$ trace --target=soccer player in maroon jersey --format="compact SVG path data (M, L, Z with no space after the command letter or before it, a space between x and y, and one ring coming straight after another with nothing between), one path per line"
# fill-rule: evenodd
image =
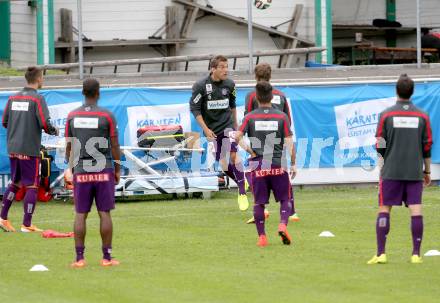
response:
M237 135L237 139L241 145L252 157L250 160L252 191L254 196L254 215L257 231L259 238L257 244L259 246L266 246L268 243L265 230L265 217L264 213L265 205L269 203L270 192L272 191L276 200L280 202L280 223L278 228L278 232L284 244L291 245L291 238L287 230L287 226L292 209L292 200L291 193L293 192L290 180L296 175L295 158L295 152L290 125L287 115L271 106L271 101L273 97L272 91L272 87L269 82L263 81L259 81L256 86L257 98L259 102L259 108L249 113L245 118ZM285 156L285 149L290 156L290 177L287 168L287 159ZM248 135L250 142L250 146L246 146L242 139L244 134Z
M273 88L272 90L273 98L271 102L272 107L281 111L285 113L288 117L290 123L292 123L291 111L288 102L289 102L284 93L277 89ZM267 63L261 63L256 66L254 70L256 82L262 81L266 81L270 83L272 70L270 65ZM259 106L256 96L256 90L253 90L246 95L245 100L245 109L244 114L245 116L252 111L258 108ZM295 222L299 221L300 219L297 213L296 213L293 196L293 191L292 193L292 213L289 219ZM254 216L246 222L248 224L255 223ZM265 214L266 220L269 216L269 211L265 208ZM247 175L246 175L249 180L248 173Z
M94 199L100 218L100 232L102 240L102 249L103 257L101 261L101 266L110 266L119 265L119 261L111 258L113 229L110 211L115 208L115 186L120 180L120 152L116 121L110 111L97 105L100 94L100 86L98 80L90 78L83 82L83 93L85 100L83 105L69 113L67 120L65 133L67 138L66 159L73 173L74 195L75 208L76 212L74 227L76 260L71 266L77 268L84 267L86 263L84 258L86 227L86 220Z
M42 87L43 81L43 74L41 70L35 67L29 67L25 74L27 85L18 93L10 97L7 102L2 119L2 124L7 130L7 148L10 160L11 172L11 181L3 196L3 202L0 217L0 228L8 232L13 232L16 230L8 219L8 213L17 192L21 186L26 187L26 193L24 199L24 213L23 222L21 228L21 232L40 232L41 230L32 224L32 217L35 210L37 198L37 191L39 184L39 171L40 153L42 130L48 134L53 135L58 135L58 129L53 126L50 121L49 111L44 97L36 91Z
M386 239L390 229L390 213L393 206L401 206L403 202L410 210L413 247L411 259L411 263L422 263L420 251L423 235L422 199L423 185L429 185L431 181L430 174L432 134L429 116L412 103L411 99L414 89L414 81L405 74L397 81L396 90L398 99L396 104L386 109L380 114L376 134L377 142L376 146L379 164L381 166L379 188L379 210L376 223L377 251L376 255L366 263L371 264L383 264L388 262L385 252Z

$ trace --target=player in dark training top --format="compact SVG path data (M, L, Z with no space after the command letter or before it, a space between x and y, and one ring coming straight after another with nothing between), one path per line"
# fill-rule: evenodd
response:
M2 119L2 124L7 130L7 150L10 158L11 174L11 181L3 196L3 203L0 218L0 226L4 231L13 232L16 230L8 219L8 213L17 192L20 186L26 187L26 193L24 199L24 213L23 222L21 228L21 232L37 232L42 230L31 224L37 198L37 189L39 185L39 171L40 153L42 130L48 134L53 135L58 135L58 130L50 123L49 111L44 97L37 93L37 89L41 88L43 83L43 75L41 70L35 67L29 67L25 74L27 86L17 94L10 97L7 102Z
M232 80L228 79L228 59L220 55L213 58L210 63L211 70L208 76L198 81L193 85L192 94L190 101L190 108L192 113L201 127L207 139L214 142L216 151L216 160L219 161L223 171L237 183L239 190L238 203L241 210L246 210L249 205L245 189L245 182L243 165L237 154L237 144L232 133L238 128L236 108L236 91L235 84Z
M272 107L281 111L285 113L288 117L290 123L292 123L290 108L288 102L288 100L284 94L284 93L274 88L273 88L272 92L273 96L271 103ZM266 63L261 63L256 66L254 70L256 82L265 81L270 82L271 78L271 74L272 70L270 65ZM244 114L245 116L250 112L258 108L259 106L256 96L256 92L257 91L253 90L246 95L245 100L245 109ZM300 220L299 216L296 212L294 203L292 198L292 215L288 218L292 221L296 222ZM251 218L245 223L255 223L255 219ZM265 208L265 212L266 220L269 216L269 211ZM292 195L293 198L293 192Z
M273 88L272 95L273 93L273 99L271 102L272 107L286 113L286 114L291 122L291 115L290 110L287 99L283 92ZM266 63L261 63L256 66L254 70L256 82L265 81L270 82L271 78L271 66ZM258 108L258 102L256 96L256 92L255 90L248 93L245 98L245 110L244 115L245 115L254 110Z
M429 185L431 181L430 174L432 135L429 117L426 113L412 104L411 99L414 89L414 82L406 74L401 76L397 82L396 89L398 99L396 104L386 109L380 114L376 134L377 142L376 147L378 154L378 162L381 167L379 189L379 210L376 223L377 253L367 264L380 264L387 263L385 251L386 238L390 230L390 213L393 206L401 206L403 202L409 209L411 216L411 229L413 245L411 263L422 263L420 251L423 236L422 193L424 184Z
M249 167L251 171L251 186L254 197L254 214L255 222L259 238L257 245L265 247L268 243L265 231L265 216L264 214L265 204L269 203L270 192L272 191L276 200L280 202L280 223L278 228L278 232L284 244L288 245L292 242L287 230L287 226L292 208L292 192L290 179L295 177L296 173L295 160L295 152L289 120L287 115L271 106L272 94L272 87L269 82L261 81L256 86L257 98L259 102L259 108L246 115L244 120L237 135L237 139L242 147L252 156L249 163ZM246 146L242 139L245 134L249 136L250 146ZM285 150L290 156L290 177L287 168L287 160Z
M113 227L110 213L115 207L115 183L119 183L120 173L120 152L116 122L111 112L97 105L100 94L98 81L94 79L86 79L83 84L83 94L86 98L83 106L69 113L65 130L67 142L66 153L66 158L73 173L74 199L76 213L74 225L76 260L71 266L77 268L85 266L84 252L85 248L84 244L86 231L86 220L94 199L100 218L100 230L102 241L103 258L101 262L101 266L108 266L119 265L119 262L111 257ZM69 171L65 172L69 175Z

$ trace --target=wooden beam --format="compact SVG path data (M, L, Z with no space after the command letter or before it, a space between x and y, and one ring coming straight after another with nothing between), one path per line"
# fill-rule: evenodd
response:
M231 21L243 26L248 26L248 23L246 19L238 17L222 12L218 10L185 0L171 0L174 2L190 7L199 8L200 11L204 11L214 15L221 18ZM281 31L276 30L270 27L264 26L253 22L253 28L263 31L269 34L276 35L280 36L287 39L296 40L301 43L307 46L313 46L314 44L313 42L305 39L290 35Z
M291 21L288 28L287 33L291 35L296 35L296 29L297 27L302 14L303 8L303 4L296 4ZM297 40L288 40L286 39L284 43L284 49L296 48L297 44ZM288 55L284 55L280 57L280 61L279 66L280 68L284 68L286 67L289 60L289 56Z
M177 6L167 6L165 11L166 15L166 39L174 39L179 38L179 29L177 23L178 14L178 10ZM178 48L177 44L168 44L166 46L167 52L167 56L177 56L177 48ZM168 65L168 71L175 71L177 66L175 62L169 62Z
M83 47L100 47L131 46L154 45L182 44L187 43L193 43L197 42L197 39L182 39L176 38L178 39L149 39L127 40L99 40L86 42L85 40L83 43ZM55 42L55 48L68 48L76 46L78 42L75 41L71 42Z
M68 43L68 50L63 52L63 56L66 56L68 52L69 53L69 57L63 59L68 61L69 62L75 62L75 52L76 48L73 44L74 40L73 39L73 34L72 15L72 11L68 9L62 8L60 9L61 31L61 36L59 40L64 41L62 42Z
M136 59L129 59L105 61L84 62L84 67L105 67L119 65L157 64L175 62L189 62L210 60L216 55L212 54L206 54L204 55L181 56L171 57L152 58ZM255 57L278 56L288 54L304 54L319 53L325 50L325 48L319 47L312 47L308 48L301 48L281 50L266 50L254 52L253 56ZM78 63L66 63L62 64L50 64L37 66L44 70L60 70L76 68L78 67ZM249 53L231 53L225 55L228 59L239 58L249 58ZM28 67L22 67L17 70L26 70Z
M199 12L199 8L197 7L193 7L185 6L185 15L181 30L181 36L182 38L186 38L190 36L191 34L192 28L194 24ZM189 0L190 2L194 2L194 0Z

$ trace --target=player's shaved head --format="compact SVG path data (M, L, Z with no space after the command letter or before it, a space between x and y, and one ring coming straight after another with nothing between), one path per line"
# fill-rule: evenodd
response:
M272 86L269 82L265 81L259 81L256 85L256 97L259 103L263 104L267 104L270 103L273 97L272 90Z
M402 74L399 78L396 85L396 91L399 98L407 100L410 99L413 94L414 90L414 81L406 74Z
M256 65L256 66L254 70L256 80L259 81L270 81L271 77L271 71L272 73L271 66L267 63L263 63Z
M94 78L89 78L85 80L84 79L83 86L83 92L82 90L83 95L87 98L97 98L99 95L100 85L98 81Z

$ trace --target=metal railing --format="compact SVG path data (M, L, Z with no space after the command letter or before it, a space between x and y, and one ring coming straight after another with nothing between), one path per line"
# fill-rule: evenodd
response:
M191 62L204 61L208 61L207 66L209 70L209 61L217 54L206 54L204 55L196 55L152 58L114 60L104 61L84 62L83 67L88 69L88 73L93 75L94 68L103 67L113 67L113 73L117 73L119 66L137 66L137 72L140 74L142 65L155 64L162 64L161 72L165 71L166 64L173 63L185 63L184 71L188 71L190 61ZM310 54L319 53L325 50L325 48L319 47L311 47L309 48L299 48L275 50L266 50L254 52L252 57L256 58L256 64L258 64L261 57L268 57L288 55L305 55L307 61ZM37 66L45 72L48 70L60 70L65 71L68 75L71 71L79 68L79 62L74 63L50 64ZM237 60L241 58L248 58L250 53L231 53L229 54L223 54L228 58L233 61L232 70L235 70L237 66ZM25 67L22 67L17 70L25 70Z

